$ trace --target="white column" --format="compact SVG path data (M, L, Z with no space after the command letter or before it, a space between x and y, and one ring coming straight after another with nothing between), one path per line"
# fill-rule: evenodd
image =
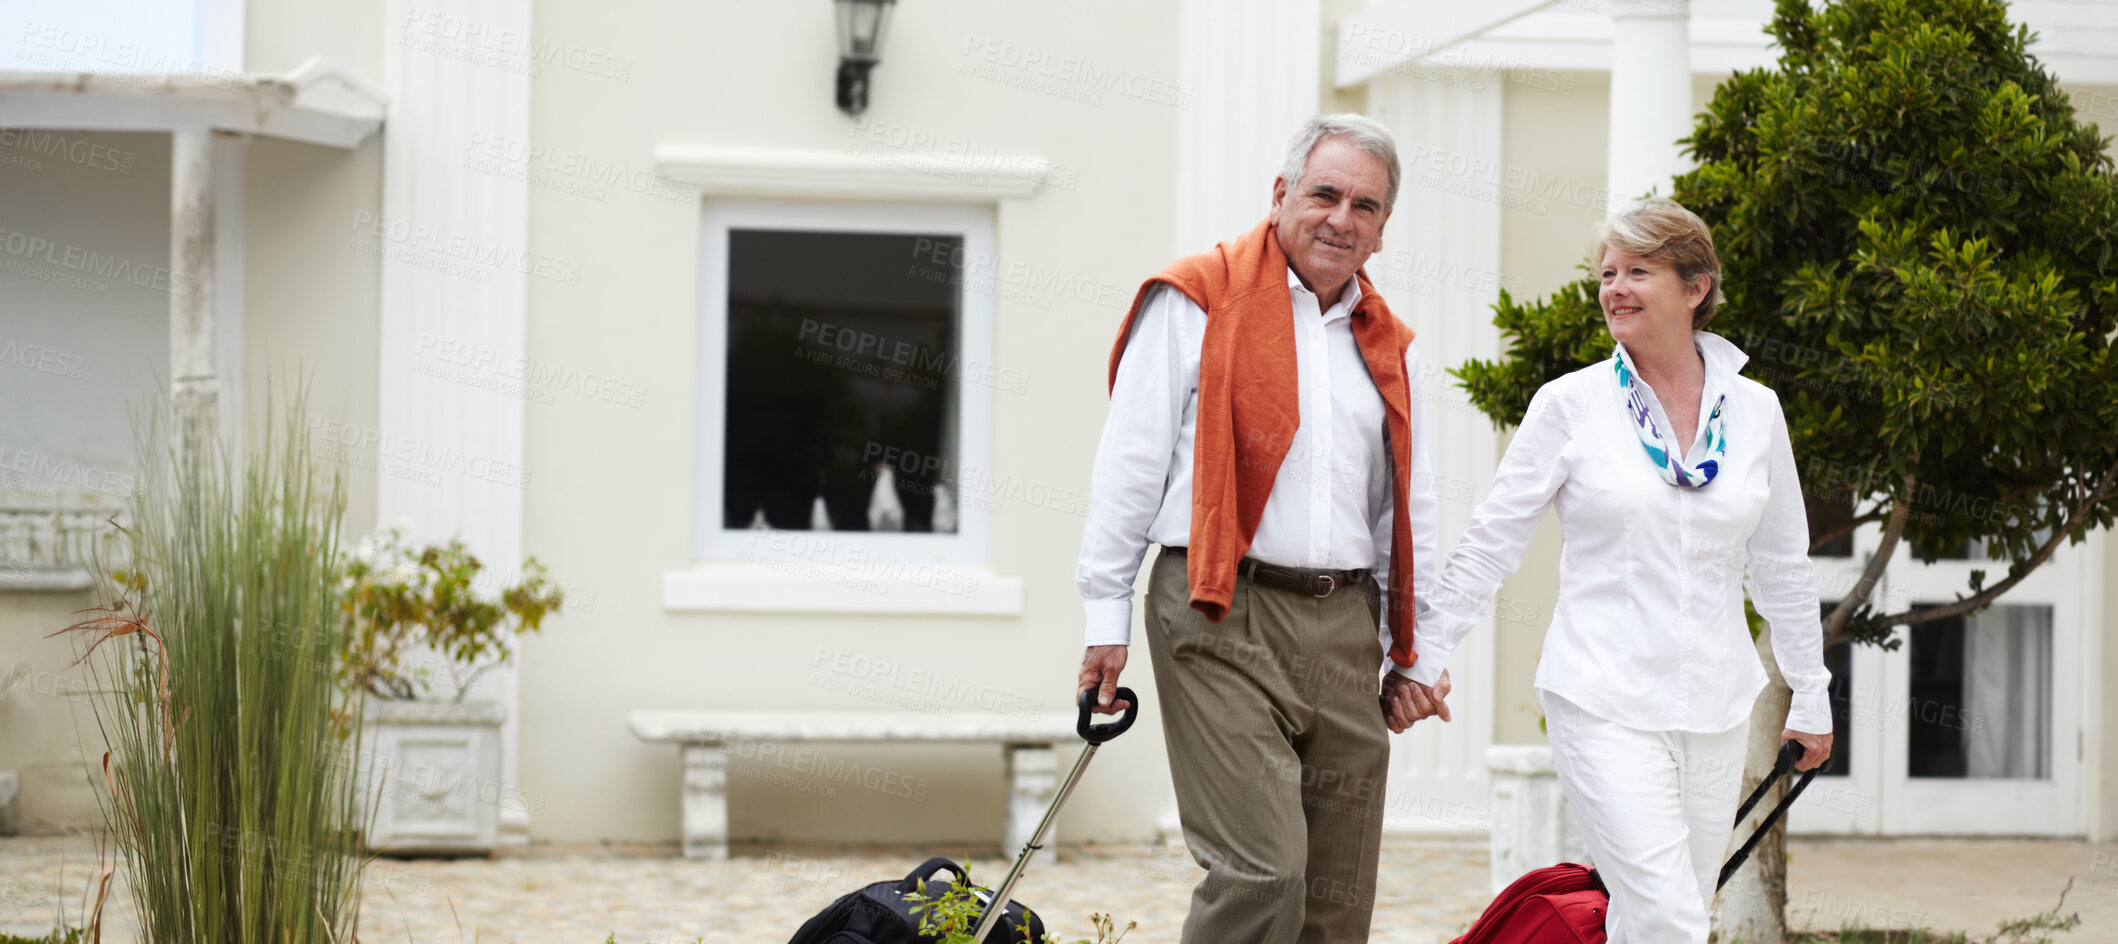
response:
M1421 408L1432 479L1412 486L1433 490L1439 499L1437 550L1445 556L1469 521L1477 499L1483 497L1499 455L1498 436L1490 420L1474 408L1446 370L1472 358L1493 359L1501 349L1491 310L1501 288L1522 289L1504 282L1500 269L1502 216L1507 182L1502 138L1506 79L1502 73L1423 66L1380 75L1369 83L1369 114L1390 128L1398 144L1402 176L1397 204L1384 232L1384 246L1366 268L1391 310L1415 330L1424 390ZM1393 740L1384 825L1386 835L1479 835L1489 826L1485 748L1493 740L1495 633L1490 618L1466 638L1450 659L1452 723L1423 722Z
M243 137L199 126L171 131L171 265L170 320L172 397L177 430L190 429L201 435L218 435L230 443L238 443L241 428L243 231L243 191L246 142Z
M1178 112L1177 216L1172 257L1204 252L1220 241L1231 240L1255 226L1268 212L1273 181L1282 163L1287 142L1301 124L1317 114L1322 92L1322 17L1319 0L1180 0L1179 88L1190 95L1189 106ZM1174 787L1166 791L1157 829L1164 842L1182 843Z
M409 519L417 541L460 536L492 572L513 576L523 559L524 400L421 373L418 346L427 338L495 355L502 364L526 355L526 272L528 191L526 180L474 172L463 160L469 134L479 132L499 141L530 141L530 80L526 70L432 49L434 35L416 25L431 22L463 23L490 36L530 36L531 0L392 0L384 43L390 103L384 147L383 226L377 227L382 273L378 423L384 447L428 460L413 463L425 475L378 475L378 525ZM503 703L507 716L501 732L503 787L518 788L519 703L513 666L487 673L481 695ZM500 809L502 838L525 841L529 814L513 803ZM466 260L462 246L476 247L475 258L497 260L488 265Z
M213 259L214 280L210 303L213 309L218 427L224 441L240 448L243 441L244 377L246 360L244 347L246 250L245 245L245 188L248 136L226 132L213 133L214 194Z
M216 320L214 316L216 191L214 131L204 127L178 129L171 132L170 279L170 360L173 407L173 442L181 447L194 437L209 438L217 433Z
M1608 159L1608 209L1614 210L1650 191L1668 197L1672 177L1690 168L1690 161L1679 153L1678 139L1688 136L1692 127L1689 0L1610 0L1610 14L1613 20Z
M1251 229L1269 209L1272 182L1282 162L1287 141L1300 124L1317 114L1322 88L1321 16L1318 0L1180 0L1180 87L1191 94L1190 105L1178 114L1179 149L1176 241L1176 255L1198 253Z

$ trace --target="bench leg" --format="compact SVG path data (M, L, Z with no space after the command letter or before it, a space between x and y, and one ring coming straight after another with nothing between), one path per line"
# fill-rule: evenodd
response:
M1012 744L1005 747L1009 790L1004 836L1003 855L1018 856L1029 842L1055 796L1058 776L1055 750L1048 744ZM1046 836L1046 847L1053 843L1054 835Z
M683 855L689 859L728 859L728 818L727 783L729 756L726 747L721 745L686 744L682 748L681 820Z

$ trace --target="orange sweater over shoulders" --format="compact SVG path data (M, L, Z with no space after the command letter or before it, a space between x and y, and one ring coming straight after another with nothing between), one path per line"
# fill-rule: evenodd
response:
M1228 614L1240 562L1253 541L1278 469L1292 445L1299 424L1297 366L1292 306L1287 283L1288 263L1269 219L1234 241L1218 243L1212 250L1180 259L1142 285L1121 327L1108 364L1112 386L1136 316L1154 284L1169 284L1198 305L1209 316L1202 344L1194 450L1193 509L1187 564L1192 606L1217 623ZM1413 664L1414 594L1408 500L1411 467L1409 382L1404 371L1405 355L1415 333L1393 315L1363 271L1356 274L1362 293L1350 320L1362 358L1386 406L1394 504L1386 608L1392 640L1388 655L1398 666Z

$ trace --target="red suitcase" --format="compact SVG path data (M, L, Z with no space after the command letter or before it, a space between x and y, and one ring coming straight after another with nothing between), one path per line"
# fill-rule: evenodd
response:
M1575 863L1562 863L1531 871L1509 885L1454 944L1605 944L1608 894L1594 869ZM1806 771L1720 872L1717 889L1735 873L1764 836L1822 768ZM1734 820L1738 826L1771 786L1790 771L1804 751L1799 743L1789 741L1784 744L1771 772L1740 807Z

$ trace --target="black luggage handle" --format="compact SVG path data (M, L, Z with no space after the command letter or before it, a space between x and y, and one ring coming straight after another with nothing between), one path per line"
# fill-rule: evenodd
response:
M1102 724L1091 724L1091 713L1096 704L1097 689L1092 688L1081 691L1078 698L1079 717L1076 730L1079 736L1092 745L1099 745L1120 736L1132 726L1138 715L1140 702L1136 694L1129 688L1117 687L1113 699L1127 702L1127 707L1119 721Z
M1723 867L1716 885L1716 890L1727 883L1745 862L1755 848L1818 773L1828 766L1828 757L1825 762L1803 773L1790 790L1768 814L1757 829ZM1783 743L1772 769L1753 792L1740 806L1732 826L1738 826L1777 781L1788 774L1807 750L1799 741L1789 740Z
M916 891L924 889L925 885L937 872L948 871L962 878L968 883L969 877L966 868L952 860L944 857L934 857L927 860L907 874L902 884L903 891Z

